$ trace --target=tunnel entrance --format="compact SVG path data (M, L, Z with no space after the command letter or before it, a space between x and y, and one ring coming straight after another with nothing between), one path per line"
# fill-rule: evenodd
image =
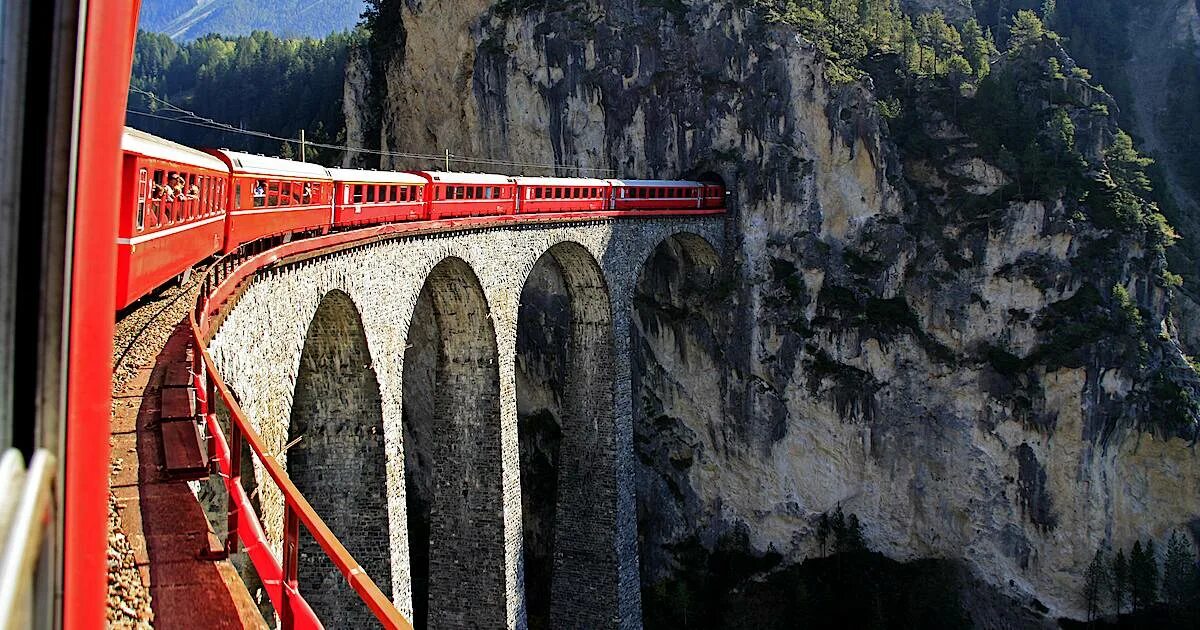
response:
M483 288L466 262L450 257L431 270L419 296L409 328L403 375L403 427L406 504L414 627L504 627L507 617L505 596L499 390L496 338Z
M683 627L687 622L688 595L675 576L696 540L691 536L702 517L702 508L691 489L693 467L703 463L705 444L721 444L721 434L727 430L723 415L724 368L721 347L726 335L717 330L719 287L715 280L718 257L709 243L695 234L678 234L663 241L650 255L639 275L634 294L630 336L637 517L643 620L645 627Z
M307 331L297 377L291 415L286 462L290 478L346 548L387 595L391 582L385 463L380 392L359 314L349 295L333 290L322 299ZM302 529L300 538L298 572L300 590L319 618L327 625L353 627L375 624L375 618L315 541Z
M615 525L612 323L608 291L598 264L587 250L574 242L557 244L538 260L523 288L518 316L516 369L518 430L521 471L523 541L528 628L599 627L609 624L616 590Z

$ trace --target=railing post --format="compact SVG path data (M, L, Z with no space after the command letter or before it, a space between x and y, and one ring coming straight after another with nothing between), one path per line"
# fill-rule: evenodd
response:
M292 606L292 596L298 596L298 554L299 522L298 515L289 503L285 508L281 594L281 627L285 630L290 630L294 627L295 621Z
M228 442L230 467L229 475L232 487L240 487L241 475L242 432L239 426L235 420L230 422L229 438ZM240 504L231 497L228 503L228 516L225 546L226 553L231 556L238 552L239 542L238 538L239 530Z

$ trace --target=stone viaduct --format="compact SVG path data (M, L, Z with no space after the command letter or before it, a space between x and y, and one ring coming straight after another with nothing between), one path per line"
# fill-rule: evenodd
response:
M669 273L712 273L724 245L725 218L710 216L505 225L464 231L398 237L282 266L256 276L229 312L209 346L218 368L267 444L285 454L290 477L368 573L418 627L641 627L632 416L630 329L635 288L647 261L664 247L684 266ZM527 462L533 437L519 424L518 389L525 387L518 329L540 335L555 317L562 323L554 372L544 379L558 409L553 445L537 484ZM305 533L301 533L300 589L320 617L342 627L369 627L370 614ZM258 486L257 503L272 544L281 545L282 500L272 483ZM541 313L527 286L537 278L562 307L554 315ZM534 545L547 550L535 561Z

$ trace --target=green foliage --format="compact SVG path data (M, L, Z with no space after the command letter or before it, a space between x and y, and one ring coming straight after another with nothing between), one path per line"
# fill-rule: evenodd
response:
M1112 294L1122 319L1129 332L1132 334L1139 332L1143 325L1143 320L1139 309L1126 288L1122 285L1118 283L1113 286L1112 290Z
M340 103L349 49L364 38L361 33L339 33L323 39L282 39L265 31L232 38L209 35L181 45L160 34L139 32L134 54L131 84L196 114L240 127L264 131L284 137L297 137L303 128L309 141L336 144L344 142L344 117ZM191 146L204 147L224 147L275 155L282 150L278 141L166 121L130 114L128 124ZM169 114L160 103L136 93L130 93L129 109L163 115ZM340 161L340 152L308 148L307 159L330 163ZM298 145L289 148L298 154Z
M1040 40L1046 32L1043 21L1033 11L1021 10L1014 16L1010 29L1010 36L1008 44L1010 50L1015 52L1027 45Z

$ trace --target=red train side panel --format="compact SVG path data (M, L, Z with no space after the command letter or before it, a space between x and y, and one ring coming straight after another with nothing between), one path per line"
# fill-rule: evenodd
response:
M117 246L117 308L124 308L157 287L220 250L223 239L228 171L225 164L211 155L126 127L122 141L123 152L120 213Z
M593 211L603 210L607 207L611 189L611 184L605 180L581 178L518 177L513 179L517 186L517 199L516 212L520 214L535 213Z
M429 206L428 218L433 220L459 217L505 215L514 214L516 205L516 186L509 176L477 173L435 172L416 172L430 183L426 192L426 200Z
M410 173L348 169L328 169L334 183L334 225L341 228L395 222L427 219L427 208L425 200L425 189L428 182L424 177Z
M608 180L613 187L613 208L617 210L674 210L699 209L703 207L703 184L692 181L656 180Z
M238 245L270 236L308 232L323 232L328 230L333 221L333 183L327 170L319 165L219 149L210 152L227 164L232 174L229 193L230 207L226 224L224 252L232 252Z

